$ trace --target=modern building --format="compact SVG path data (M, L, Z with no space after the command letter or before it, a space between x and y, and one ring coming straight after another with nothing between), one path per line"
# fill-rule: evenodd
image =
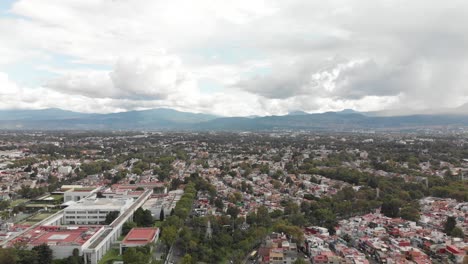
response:
M42 244L47 244L52 250L54 259L59 259L68 257L72 255L74 250L78 250L79 255L83 255L83 250L89 246L93 241L103 230L103 226L39 226L23 234L10 242L12 246L17 243L24 243L29 249Z
M120 255L124 252L126 248L144 246L157 241L159 237L160 230L157 228L147 227L149 228L134 228L130 230L130 231L121 243L120 246Z
M64 209L64 213L63 224L68 225L87 225L104 224L107 214L114 211L120 214L122 213L132 205L133 201L131 198L125 199L92 198L88 198L79 201L71 205Z
M77 185L79 186L70 186L70 188L66 189L66 187L62 186L62 189L65 189L64 194L64 202L66 203L72 201L79 201L96 193L100 190L100 187L84 187Z
M150 199L144 204L142 208L146 210L150 210L153 217L157 219L159 219L162 209L164 212L164 216L169 216L173 208L175 208L175 207L177 203L181 198L183 194L183 190L177 190L173 191L170 191L170 192L166 194L162 194Z

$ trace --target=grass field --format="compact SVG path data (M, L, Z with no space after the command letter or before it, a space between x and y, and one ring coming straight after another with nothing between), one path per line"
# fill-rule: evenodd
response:
M41 221L54 214L56 212L45 212L33 216L23 220L18 224L29 225L33 225Z
M99 264L103 264L112 263L112 261L121 260L122 260L122 256L119 255L119 250L117 249L110 249L103 257L98 263Z
M18 205L29 201L28 199L19 199L12 201L10 204L10 208L12 208Z

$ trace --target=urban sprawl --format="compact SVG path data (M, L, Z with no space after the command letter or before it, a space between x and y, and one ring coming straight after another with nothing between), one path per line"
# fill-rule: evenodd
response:
M5 131L0 133L0 264L47 264L54 263L97 264L118 263L133 264L156 263L263 263L268 264L338 263L468 263L468 136L463 133L314 133L310 132L234 133L117 132L57 132Z

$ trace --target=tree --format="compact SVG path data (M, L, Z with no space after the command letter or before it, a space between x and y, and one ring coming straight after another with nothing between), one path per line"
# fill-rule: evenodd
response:
M177 231L176 227L171 225L162 229L161 239L168 247L172 245L175 241L177 237Z
M192 256L189 254L185 254L183 258L182 259L181 264L192 264L193 262Z
M153 217L152 216L151 211L147 210L143 210L141 207L137 209L134 214L134 221L138 226L145 227L150 227L153 225L154 221Z
M444 231L447 235L451 235L452 232L456 226L456 221L455 217L451 216L448 216L446 221L444 225Z
M109 212L106 216L106 218L104 222L107 225L111 224L119 215L119 212L117 211L113 211Z
M235 206L229 206L227 210L227 214L231 216L234 219L236 219L240 211L240 209Z
M39 245L32 248L32 250L37 252L38 260L37 264L51 264L53 259L53 252L48 245L44 243L44 244Z
M161 210L159 218L160 221L164 221L165 216L163 208L161 208Z
M395 199L390 199L392 200L385 200L382 205L381 207L381 211L385 216L390 217L397 217L399 214L399 208L401 204L399 200Z
M134 248L130 248L126 249L122 257L125 264L147 264L149 261L151 255L150 254L146 254Z
M462 229L458 227L454 227L450 234L453 238L454 237L464 238L464 233Z
M5 248L7 249L1 248L0 249L0 263L11 264L16 264L17 262L17 257L15 253L15 250L11 248Z
M125 222L122 227L122 235L124 235L128 234L128 233L132 228L137 227L136 223L134 222Z
M418 221L420 216L419 211L418 209L413 206L409 205L411 206L406 206L401 209L400 214L402 218L411 221Z
M257 215L256 213L257 219L257 223L259 226L268 227L271 225L271 219L268 210L265 206L260 206L257 210Z
M18 259L17 264L33 264L37 263L38 256L36 251L29 250L21 248L17 248L16 253L18 257ZM4 263L2 262L0 261L0 263Z
M215 206L220 210L223 210L224 206L222 199L218 198L216 198L214 202Z
M274 219L276 219L282 216L283 215L283 211L279 210L280 209L276 209L274 210L270 213L270 217Z

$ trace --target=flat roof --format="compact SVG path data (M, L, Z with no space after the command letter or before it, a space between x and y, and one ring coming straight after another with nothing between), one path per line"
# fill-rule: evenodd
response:
M132 228L122 242L122 245L145 245L154 241L155 238L158 231L158 228L149 227L147 228Z
M40 245L44 243L50 246L57 246L82 245L85 243L103 227L97 225L95 226L40 226L20 236L10 243L14 244L18 242L23 242L28 245L33 246Z
M129 198L90 198L86 199L83 199L73 204L71 204L65 209L65 213L66 212L77 210L109 210L120 211L124 207L133 202L133 199Z

